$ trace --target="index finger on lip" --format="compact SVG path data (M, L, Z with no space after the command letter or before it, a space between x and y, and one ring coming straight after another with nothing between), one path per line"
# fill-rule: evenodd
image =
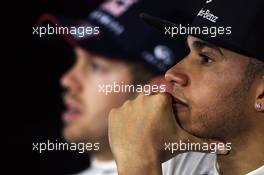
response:
M173 87L171 83L165 80L166 79L162 76L158 76L160 77L156 77L151 80L150 83L151 86L156 85L159 87L161 87L161 85L164 85L164 91L155 92L151 91L150 95L154 95L158 93L167 93L171 94L171 93L173 89ZM160 91L160 88L159 89Z

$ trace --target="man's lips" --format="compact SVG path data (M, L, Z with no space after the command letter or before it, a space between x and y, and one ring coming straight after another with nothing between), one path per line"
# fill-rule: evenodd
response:
M68 122L76 119L80 117L81 112L80 107L70 100L65 100L65 103L66 109L63 113L62 118L63 116L63 121L66 122Z
M165 85L165 92L171 94L172 98L172 102L173 106L178 107L188 107L187 103L185 101L178 97L176 97L174 90L173 85L172 83L165 80L164 77L157 77L153 79L152 78L151 84L161 85Z
M180 98L173 96L172 101L172 105L178 109L178 108L187 107L188 107L188 105L185 101L180 99Z
M76 119L80 117L80 112L74 109L67 109L63 114L63 121L68 122Z

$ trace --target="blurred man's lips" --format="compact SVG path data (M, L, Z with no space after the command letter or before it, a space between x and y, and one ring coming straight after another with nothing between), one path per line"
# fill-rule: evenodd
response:
M72 121L78 119L80 116L81 112L80 108L79 108L71 103L69 102L65 102L66 109L63 113L62 118L63 116L63 121L66 122Z
M80 112L75 110L69 109L67 110L63 113L63 120L64 122L68 122L79 118L80 116Z

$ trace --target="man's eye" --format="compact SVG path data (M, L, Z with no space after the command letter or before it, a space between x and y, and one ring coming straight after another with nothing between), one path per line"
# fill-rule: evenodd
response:
M97 63L93 62L91 64L92 71L96 71L97 73L97 71L101 72L105 72L106 71L106 67L103 66Z
M204 64L210 64L214 62L214 60L209 57L208 56L203 54L199 54L201 58L201 63Z

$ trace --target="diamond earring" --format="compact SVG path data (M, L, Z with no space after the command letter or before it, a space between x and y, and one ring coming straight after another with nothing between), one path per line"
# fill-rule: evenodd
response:
M262 107L261 103L257 102L255 105L256 110L260 110Z

